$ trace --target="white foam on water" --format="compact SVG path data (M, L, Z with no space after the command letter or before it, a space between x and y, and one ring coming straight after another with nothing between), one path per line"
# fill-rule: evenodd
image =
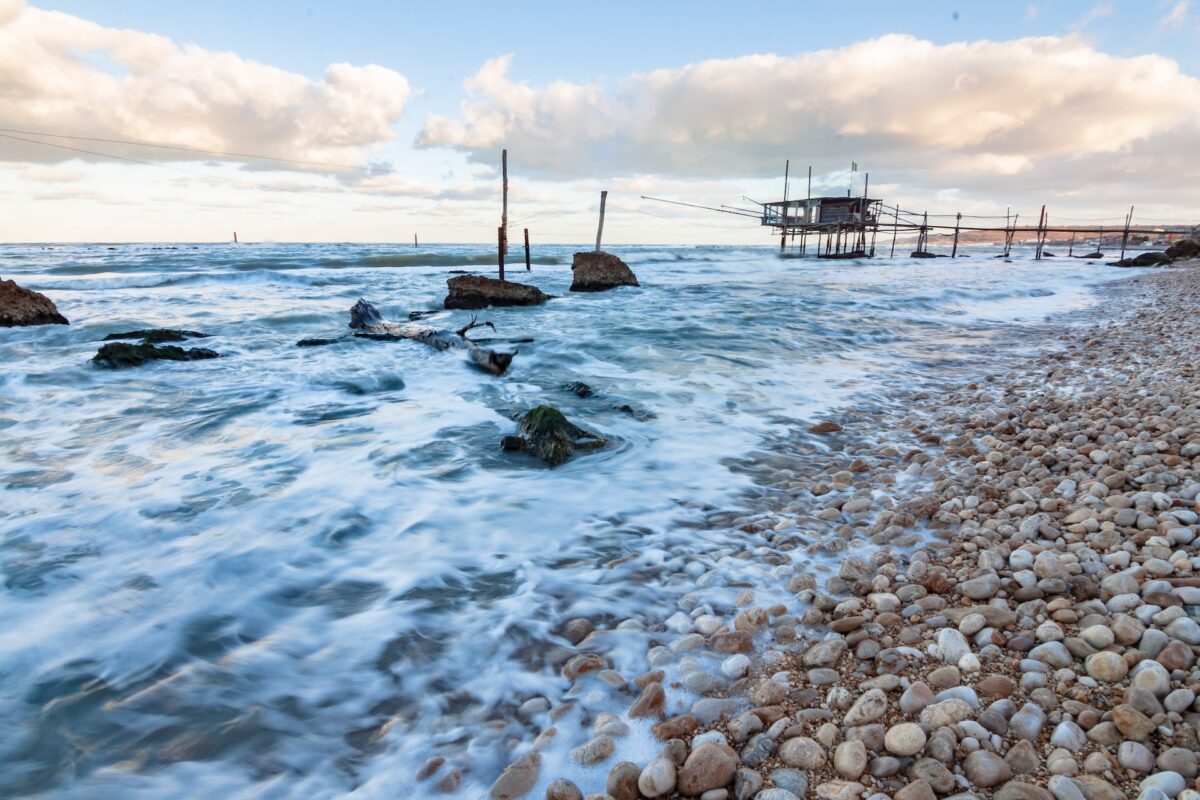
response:
M598 712L623 714L635 695L589 679L575 693L555 668L569 644L554 632L565 619L586 615L607 629L628 618L646 627L609 630L588 643L628 678L647 670L646 644L676 637L652 631L683 604L725 614L745 585L755 586L758 604L793 601L765 564L730 557L748 545L748 534L706 523L711 512L737 509L756 484L736 463L803 423L919 382L1016 326L1095 303L1094 286L1129 273L1076 262L984 259L850 263L779 260L771 248L616 248L637 270L643 288L570 295L570 247L541 249L549 264L509 274L557 296L544 307L488 310L500 338L523 338L512 371L501 380L476 372L460 357L414 344L346 339L325 348L297 348L298 338L346 336L347 308L363 295L394 319L440 305L449 264L482 262L486 248L428 247L430 265L393 247L280 245L160 250L145 247L0 248L13 257L5 275L49 292L74 325L0 332L0 559L4 572L0 634L0 710L13 732L0 745L0 794L127 798L182 794L230 797L418 796L415 769L434 753L467 767L459 797L479 797L507 762L528 749L544 719L525 722L514 713L531 696L576 703L544 755L543 780L575 776L586 792L597 790L614 758L592 768L568 762ZM611 440L608 449L576 457L555 470L497 447L517 413L546 402ZM217 349L222 359L109 372L88 363L105 334L160 325L214 334L182 345ZM644 763L656 748L645 722L636 722L615 757ZM685 652L663 666L674 679L685 656L716 675L719 660ZM468 315L442 311L428 321L456 329ZM564 386L577 379L597 394L581 399ZM835 560L796 553L817 568Z

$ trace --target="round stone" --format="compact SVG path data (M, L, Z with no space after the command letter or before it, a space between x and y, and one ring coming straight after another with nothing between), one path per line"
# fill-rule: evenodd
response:
M1123 658L1116 653L1109 651L1102 651L1088 656L1085 663L1086 670L1089 676L1105 683L1114 683L1124 679L1128 672L1128 666Z
M915 723L900 723L889 728L884 737L884 744L887 751L895 755L903 757L915 755L923 750L927 741L927 737L921 726Z
M673 791L676 785L676 767L669 758L659 758L648 765L641 773L637 782L638 789L645 798L654 798L668 794Z
M816 770L826 763L826 753L819 743L809 737L797 737L785 741L779 748L779 757L787 765L807 770Z
M1011 776L1011 770L1008 764L1001 758L995 754L982 750L976 750L968 755L964 762L963 767L969 781L976 786L983 788L995 787L1008 781Z

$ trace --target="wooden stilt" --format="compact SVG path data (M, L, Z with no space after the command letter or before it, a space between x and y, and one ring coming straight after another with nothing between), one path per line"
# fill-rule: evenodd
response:
M500 248L502 258L507 252L507 217L508 195L507 155L507 151L505 148L502 152L502 209L501 232Z
M893 237L891 245L891 251L889 257L894 258L895 249L899 225L899 216L900 210L897 204L894 210L894 218Z
M499 278L502 282L505 278L505 264L504 241L504 229L502 225L498 229L498 268Z
M604 222L607 192L605 189L601 194L599 214L599 222L595 249L598 253L601 249L602 234Z
M959 236L959 232L961 220L961 212L958 212L956 216L956 224L954 232L954 235L951 258L957 258L957 251Z
M1035 253L1035 260L1041 261L1045 238L1046 212L1045 205L1043 205L1040 213L1037 232L1037 241Z
M418 243L418 236L415 232L414 235L414 246L415 248L419 246Z
M524 228L524 243L525 263L527 271L531 271L530 247L529 240L529 232L528 228Z
M788 207L787 203L788 197L788 180L790 168L790 160L785 160L785 184L783 198L780 248L781 254L786 249L786 238L788 226Z
M1071 237L1069 244L1068 256L1070 257L1073 256L1073 245L1076 235L1073 231Z
M1120 260L1124 260L1130 229L1134 208L1132 205L1125 220L1125 224L1122 239Z

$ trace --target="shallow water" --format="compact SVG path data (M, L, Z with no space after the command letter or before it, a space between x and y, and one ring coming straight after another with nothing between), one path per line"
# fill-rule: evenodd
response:
M659 623L692 586L680 575L718 575L709 595L729 604L740 586L763 577L760 566L723 557L746 536L710 523L712 512L739 508L756 484L737 464L805 420L880 398L981 354L998 335L1097 302L1093 287L1127 274L1076 261L993 260L984 250L957 261L810 262L778 259L771 248L614 248L636 270L643 288L570 295L570 248L541 247L532 273L512 263L510 276L558 296L544 307L489 310L495 348L520 350L509 373L499 380L422 345L346 338L327 348L297 348L298 338L343 336L351 304L366 296L392 320L441 305L448 269L486 269L493 257L486 248L328 245L75 246L0 246L0 274L52 296L73 325L0 330L0 717L0 796L408 797L417 765L438 752L468 769L458 796L476 798L546 717L527 722L514 712L530 696L562 699L569 686L552 667L568 643L554 632L565 618ZM554 405L611 443L553 470L497 447L516 413L541 403ZM107 372L88 363L105 334L149 326L204 330L221 359ZM622 629L606 636L607 655L626 676L645 671L646 634ZM571 698L584 713L609 708L614 699L597 689ZM441 311L428 322L458 328L470 314ZM582 399L564 386L578 379L596 391ZM578 743L583 733L560 721L563 742ZM621 747L651 746L641 727Z

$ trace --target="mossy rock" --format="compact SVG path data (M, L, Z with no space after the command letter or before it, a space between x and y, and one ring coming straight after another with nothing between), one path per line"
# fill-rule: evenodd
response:
M169 345L157 346L148 343L132 344L121 342L116 342L102 346L92 361L101 367L114 369L140 366L152 360L187 361L217 358L220 354L205 348L185 349Z
M540 405L527 412L521 417L518 430L520 437L525 442L524 449L552 466L559 466L577 449L594 449L604 445L603 438L595 434L585 431L572 423L558 410L550 406ZM506 449L516 449L511 441L506 444Z

